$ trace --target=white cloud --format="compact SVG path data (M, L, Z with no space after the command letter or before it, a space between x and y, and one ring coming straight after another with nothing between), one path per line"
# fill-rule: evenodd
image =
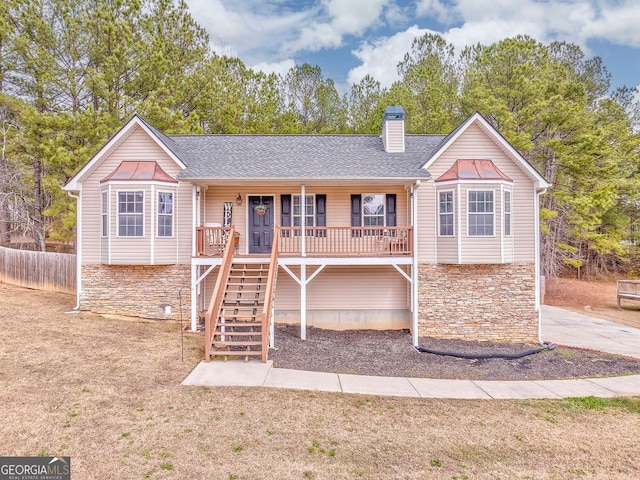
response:
M607 5L608 8L602 10L600 16L587 23L583 30L584 37L595 37L607 40L612 43L636 47L640 47L640 30L639 26L640 16L640 3L633 1L628 1L621 5Z
M232 53L239 56L247 63L256 63L278 56L283 42L293 40L299 33L301 27L309 24L318 16L319 8L315 7L305 10L293 10L283 8L272 2L256 0L233 2L222 0L186 0L193 16L208 32L212 46L217 52Z
M360 36L368 29L378 23L384 7L389 0L324 0L326 21L313 23L303 28L298 38L285 44L284 51L294 53L300 50L318 51L327 48L331 49L341 47L344 35L351 35Z
M372 42L366 42L361 44L359 49L352 52L355 56L361 60L362 64L359 66L350 70L348 74L348 80L349 84L357 83L368 74L372 75L383 86L388 87L395 81L399 79L396 66L399 62L410 49L414 39L431 31L429 30L421 29L416 26L412 26L404 32L400 32L393 36L388 38L382 38Z
M259 71L263 72L267 74L275 73L279 75L284 76L296 65L294 60L290 59L286 59L279 62L271 63L262 62L255 65L250 68L255 71Z
M332 19L331 23L335 30L344 34L362 35L366 30L378 22L384 6L387 4L389 0L329 0L327 4L327 10Z
M434 18L439 22L443 24L448 24L452 22L455 16L455 10L449 5L445 5L439 0L420 0L416 6L416 15L419 17L429 17Z

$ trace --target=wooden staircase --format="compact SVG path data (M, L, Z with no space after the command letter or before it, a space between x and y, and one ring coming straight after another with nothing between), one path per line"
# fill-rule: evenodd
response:
M205 360L209 361L215 357L244 357L247 362L251 356L259 356L263 364L267 361L268 341L273 313L273 303L278 261L278 237L274 236L269 263L263 264L238 261L234 261L234 250L233 246L234 228L232 227L224 249L224 253L213 294L205 318Z
M211 357L220 356L226 357L233 356L244 356L246 361L251 356L262 356L263 336L268 336L269 332L263 332L262 317L266 293L269 264L232 263L226 283L224 293L212 335Z

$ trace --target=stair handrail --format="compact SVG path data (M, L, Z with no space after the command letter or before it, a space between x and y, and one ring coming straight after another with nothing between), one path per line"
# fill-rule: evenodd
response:
M225 244L225 248L222 260L212 296L205 317L205 361L211 360L211 352L213 340L213 335L216 330L220 311L222 304L226 285L230 272L235 249L233 244L234 240L235 228L231 226L227 240Z
M269 336L270 322L272 314L272 309L275 290L275 283L278 265L278 253L279 248L278 244L279 232L278 228L276 228L273 236L271 253L265 295L261 320L262 338L262 344L261 348L262 354L262 363L266 363L267 359L267 340Z

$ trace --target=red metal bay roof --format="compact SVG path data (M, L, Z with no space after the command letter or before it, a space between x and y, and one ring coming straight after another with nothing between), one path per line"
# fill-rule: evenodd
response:
M475 180L506 181L510 182L514 181L498 169L491 160L457 160L449 170L434 181L437 182L462 180Z
M178 183L178 181L165 172L155 161L144 161L140 162L134 161L124 161L110 174L99 182L104 183L110 181L131 181L133 182L146 181Z

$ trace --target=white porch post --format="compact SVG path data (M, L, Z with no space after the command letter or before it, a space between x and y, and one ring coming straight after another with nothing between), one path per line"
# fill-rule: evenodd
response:
M418 180L411 190L412 209L413 245L413 259L411 271L412 279L412 293L411 297L412 303L412 321L413 343L416 348L419 342L419 334L418 330L419 326L418 297L419 288L418 281L418 255L417 250L418 238L418 234L417 195L417 190L421 182Z
M306 187L303 183L301 186L301 222L300 220L301 226L301 256L306 258Z
M302 340L306 340L306 320L307 298L307 289L306 268L306 264L302 263L300 267L300 282L301 290L300 313L300 332Z
M197 291L198 287L197 280L198 266L191 264L191 278L190 282L191 302L191 331L197 331Z

